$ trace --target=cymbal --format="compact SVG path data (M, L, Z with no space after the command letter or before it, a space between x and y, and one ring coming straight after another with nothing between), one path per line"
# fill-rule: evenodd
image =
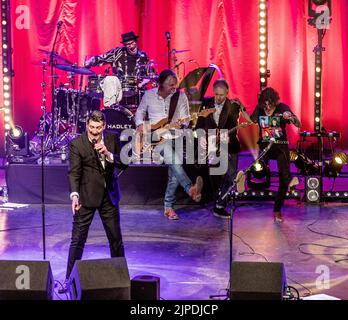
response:
M171 52L173 54L186 52L191 51L190 49L186 49L180 50L172 49Z
M53 53L53 58L59 60L68 64L73 64L73 63L66 59L60 56L56 53ZM50 56L51 54L51 52L46 50L40 49L38 49L38 51L46 55Z
M94 75L96 74L92 71L84 67L72 65L64 64L55 64L54 67L61 70L78 74L89 75Z
M192 51L189 49L179 50L173 49L171 50L170 51L171 54L175 54L180 53ZM165 54L161 54L161 56L166 56L169 54L167 53Z
M154 67L157 66L155 67L159 66L159 63L146 63L144 64L140 64L137 66L142 67Z

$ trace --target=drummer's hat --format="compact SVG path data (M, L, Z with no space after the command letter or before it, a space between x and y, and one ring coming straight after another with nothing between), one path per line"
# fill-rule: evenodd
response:
M136 41L138 38L138 37L132 30L131 32L125 33L121 35L122 39L121 43L125 43L129 41L134 40Z

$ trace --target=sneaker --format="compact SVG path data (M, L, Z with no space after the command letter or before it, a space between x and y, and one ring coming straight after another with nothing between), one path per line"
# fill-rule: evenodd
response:
M225 219L229 219L230 217L230 213L227 212L225 208L218 208L215 206L213 210L213 215L217 217Z
M62 285L59 289L58 292L59 294L63 294L68 292L70 287L70 283L69 279L66 279Z
M166 208L164 212L164 216L166 217L170 220L179 220L179 216L176 213L172 208Z
M288 186L289 190L290 192L292 188L293 189L299 184L299 180L298 177L293 177L290 182Z
M189 193L190 197L196 202L198 202L200 201L202 196L201 193L203 186L203 180L201 176L198 176L194 185L190 188Z
M277 223L282 223L284 221L282 216L281 212L274 212L274 222Z

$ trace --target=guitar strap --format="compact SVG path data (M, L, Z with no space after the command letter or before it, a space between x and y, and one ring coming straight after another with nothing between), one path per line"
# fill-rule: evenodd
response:
M168 117L168 123L170 123L173 117L178 103L180 92L178 89L172 96L170 102L169 112Z

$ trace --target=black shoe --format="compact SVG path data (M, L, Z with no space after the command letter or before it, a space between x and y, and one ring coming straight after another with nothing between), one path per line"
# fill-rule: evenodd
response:
M59 294L63 294L68 292L70 287L70 283L69 279L66 279L62 285L59 289L58 292Z
M213 212L214 216L221 218L228 219L230 218L230 213L227 212L225 208L220 208L214 207Z

